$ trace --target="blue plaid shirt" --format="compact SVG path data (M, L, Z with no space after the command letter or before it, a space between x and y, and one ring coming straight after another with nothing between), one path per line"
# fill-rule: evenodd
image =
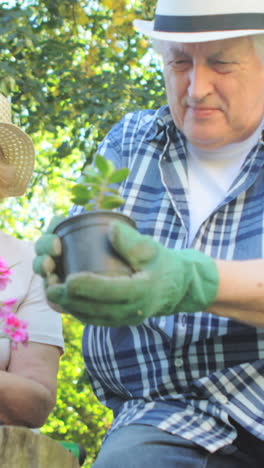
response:
M83 353L87 369L94 391L100 402L113 410L114 420L110 432L128 424L145 424L154 426L192 441L212 452L231 444L236 436L236 431L229 421L229 415L259 439L264 439L264 329L251 327L235 321L199 311L190 315L183 311L174 316L147 319L143 324L137 327L122 327L118 328L86 326L83 337ZM167 247L173 249L186 248L188 244L189 216L188 203L188 182L184 136L174 126L167 105L156 111L142 111L126 115L109 133L100 146L99 152L111 158L117 167L130 167L130 175L120 189L126 200L123 211L134 218L141 233L150 235ZM264 143L260 140L247 157L240 172L223 201L202 225L191 246L215 258L228 259L245 259L262 258L264 251L264 168Z

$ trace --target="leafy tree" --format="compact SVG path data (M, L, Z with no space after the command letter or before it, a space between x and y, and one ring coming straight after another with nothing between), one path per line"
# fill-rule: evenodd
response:
M157 70L157 62L151 53L146 54L148 43L146 39L135 33L132 24L134 17L146 16L147 11L141 13L141 2L129 0L95 0L88 2L81 0L19 0L11 2L1 2L0 9L1 46L0 77L0 91L11 96L16 123L20 125L31 135L37 150L36 168L31 186L24 198L8 204L15 211L19 212L20 207L14 208L14 204L22 205L24 218L28 225L33 221L40 220L40 224L32 223L38 230L45 222L46 215L52 213L54 207L65 208L71 205L67 198L67 180L75 179L86 161L91 159L99 142L113 124L119 120L127 111L145 107L156 107L162 104L164 94L161 74ZM149 13L154 2L149 0L148 5L144 7ZM45 217L39 217L40 205L44 207ZM15 221L13 227L18 228Z
M24 197L5 200L1 205L1 229L18 237L38 238L42 229L46 226L55 209L66 213L71 205L67 188L75 181L84 165L95 154L97 145L113 124L119 120L126 112L140 108L156 108L164 103L163 81L159 64L146 39L135 33L131 22L136 18L152 19L156 0L141 1L137 0L39 0L7 0L0 3L1 52L0 69L0 92L12 98L13 122L25 129L32 138L36 148L36 166L30 187ZM65 315L64 324L66 351L61 361L57 406L41 431L54 438L75 441L85 446L88 452L87 467L91 465L99 448L103 435L111 423L112 414L98 403L85 377L81 351L82 325L72 318Z

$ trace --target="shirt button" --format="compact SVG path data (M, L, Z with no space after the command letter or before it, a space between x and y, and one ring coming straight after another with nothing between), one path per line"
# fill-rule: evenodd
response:
M187 314L183 314L181 317L181 326L185 328L187 324Z
M175 362L175 366L178 367L182 367L183 365L183 359L181 358L176 358Z
M229 455L233 454L236 450L237 452L237 447L233 445L228 445L226 446L221 448L219 451L224 454Z
M228 402L228 401L227 397L223 395L219 395L218 399L220 403L225 404L229 403Z

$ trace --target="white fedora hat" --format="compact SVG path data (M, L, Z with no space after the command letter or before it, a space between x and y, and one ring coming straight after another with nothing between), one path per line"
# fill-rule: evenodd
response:
M34 169L35 153L32 141L28 135L17 126L11 123L11 106L9 100L0 93L0 161L10 167L12 174L11 180L6 185L0 182L0 189L1 197L18 196L22 195L25 192Z
M264 0L162 0L158 0L155 17L155 21L134 20L134 26L138 31L154 39L158 39L179 42L202 42L250 35L264 33Z

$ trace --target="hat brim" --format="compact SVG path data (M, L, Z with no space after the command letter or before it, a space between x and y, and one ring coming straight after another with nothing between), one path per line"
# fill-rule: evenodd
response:
M223 31L189 32L172 32L154 31L154 21L148 21L136 19L133 23L136 30L141 33L153 39L184 43L206 42L231 38L244 37L249 35L264 34L264 29L255 29L227 30Z
M35 153L34 146L30 137L17 126L11 123L0 122L0 147L2 153L0 157L6 163L15 168L15 176L13 181L4 194L5 197L14 196L20 196L24 194L28 185L34 169L35 157Z

